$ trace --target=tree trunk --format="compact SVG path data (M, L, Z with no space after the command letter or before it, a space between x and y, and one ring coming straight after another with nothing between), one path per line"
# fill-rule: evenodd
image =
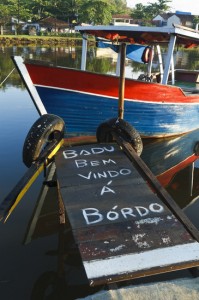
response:
M0 33L2 36L4 32L3 28L3 25L0 25Z

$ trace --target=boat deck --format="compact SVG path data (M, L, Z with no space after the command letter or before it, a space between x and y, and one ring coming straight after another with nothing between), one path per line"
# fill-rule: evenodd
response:
M176 69L175 72L175 76L176 80L183 81L199 83L199 71L197 70L188 70L180 69Z
M124 145L123 150L116 143L110 144L98 144L94 143L81 146L63 146L56 155L55 159L60 196L63 201L68 219L70 223L75 241L78 247L90 286L105 284L183 269L193 268L199 265L199 253L198 232L158 182L144 163L128 145Z

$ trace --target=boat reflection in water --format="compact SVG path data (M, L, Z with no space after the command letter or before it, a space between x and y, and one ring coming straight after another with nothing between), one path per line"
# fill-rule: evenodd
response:
M181 208L183 208L192 200L196 197L199 190L199 185L197 185L197 178L199 163L198 165L199 145L199 129L196 130L181 136L176 137L150 141L145 143L144 149L141 157L157 178L160 182L166 189Z
M34 284L31 294L31 299L49 299L45 298L46 292L51 299L67 299L75 299L89 295L94 293L103 287L94 288L89 286L79 253L71 232L69 223L65 217L65 210L57 189L56 185L52 184L56 181L55 172L55 166L53 163L49 169L49 173L46 180L51 183L42 187L36 206L26 232L24 245L38 238L57 233L58 237L58 245L55 245L55 250L46 252L46 255L57 256L57 269L43 273ZM145 140L143 152L141 156L143 160L181 208L185 207L185 212L193 209L197 202L197 198L199 194L199 182L196 181L199 174L198 154L199 150L199 129L179 137L156 140ZM197 220L191 220L193 223Z

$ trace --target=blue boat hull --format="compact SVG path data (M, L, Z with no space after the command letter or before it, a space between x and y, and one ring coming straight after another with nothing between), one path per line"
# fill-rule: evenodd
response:
M114 98L91 94L69 91L61 89L36 86L39 95L48 113L59 115L64 119L68 133L73 135L80 134L95 134L97 128L100 123L110 118L117 117L118 113L118 100ZM198 127L199 123L199 104L195 103L191 104L184 103L184 104L146 102L142 101L130 101L126 100L124 106L124 119L133 125L143 137L149 137L170 136L180 134L191 131Z

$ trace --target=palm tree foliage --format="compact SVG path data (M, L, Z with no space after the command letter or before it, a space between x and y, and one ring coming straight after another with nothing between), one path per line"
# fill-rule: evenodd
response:
M159 14L168 12L170 9L169 2L170 4L171 0L156 0L158 1L154 3L150 3L149 1L148 5L144 5L141 3L136 4L134 9L132 9L131 16L135 19L142 19L145 23L145 24L153 19L153 17Z

